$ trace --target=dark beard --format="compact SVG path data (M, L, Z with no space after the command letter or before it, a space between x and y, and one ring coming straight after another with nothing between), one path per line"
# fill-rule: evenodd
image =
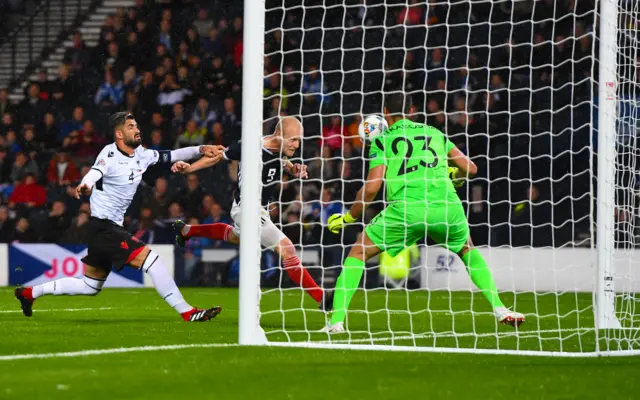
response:
M137 139L134 138L130 140L125 140L124 143L127 146L134 149L138 147L141 143L141 138Z

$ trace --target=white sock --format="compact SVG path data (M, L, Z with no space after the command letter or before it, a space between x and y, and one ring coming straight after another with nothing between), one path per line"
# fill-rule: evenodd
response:
M157 254L151 250L142 266L142 270L150 276L153 282L155 288L160 296L173 308L180 314L191 310L193 307L188 304L183 297L174 280L168 272L163 262Z
M34 299L44 295L84 295L93 296L98 294L101 290L105 282L85 276L82 278L64 278L44 283L39 285L35 285L32 289L32 294Z

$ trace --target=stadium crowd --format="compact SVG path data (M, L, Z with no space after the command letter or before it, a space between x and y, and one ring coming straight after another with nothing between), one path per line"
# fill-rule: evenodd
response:
M272 131L278 115L299 115L306 131L300 156L309 167L310 179L302 184L284 177L279 207L272 207L272 215L295 244L340 244L341 238L328 234L324 225L329 215L342 209L344 202L352 200L366 173L365 150L356 133L361 113L380 112L382 93L403 89L411 94L418 113L415 118L440 128L479 165L480 173L459 195L467 201L475 244L563 246L590 229L590 95L596 67L593 62L594 2L584 0L505 2L415 2L349 2L349 7L323 7L321 2L284 10L279 2L268 0L266 16L264 102L264 134ZM0 89L0 241L81 243L89 216L88 199L74 200L72 191L104 144L112 141L106 120L109 113L123 109L134 113L141 128L144 145L155 150L207 143L227 145L240 139L243 35L242 1L137 1L135 7L119 10L105 19L97 46L89 48L78 31L55 80L50 81L43 70L26 89L26 98L18 104L10 102L6 88ZM228 221L237 164L221 165L183 178L159 168L148 171L125 225L146 243L173 243L169 225L178 218L196 222ZM223 244L192 240L186 254L197 261L201 248ZM381 201L367 212L367 220L383 207ZM342 238L347 245L358 231L356 227Z

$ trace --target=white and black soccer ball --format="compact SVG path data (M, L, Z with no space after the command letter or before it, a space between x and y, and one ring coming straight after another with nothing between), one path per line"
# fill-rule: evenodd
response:
M358 128L358 133L361 138L363 142L370 141L374 138L383 134L384 131L388 129L388 125L386 121L382 116L376 115L370 115L363 119Z

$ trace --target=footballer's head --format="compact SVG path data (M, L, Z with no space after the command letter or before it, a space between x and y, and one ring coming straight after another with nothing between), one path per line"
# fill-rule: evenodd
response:
M280 119L275 129L274 135L280 138L282 155L283 154L288 157L292 157L300 146L301 141L304 131L302 124L297 118L291 116L287 116Z
M134 148L138 147L141 143L141 137L135 117L131 113L125 112L119 112L111 115L110 120L110 124L113 128L116 141L122 141L123 144L129 147Z
M400 92L387 94L384 98L384 115L390 127L395 121L402 119L407 119L415 113L415 107L413 106L411 97Z

